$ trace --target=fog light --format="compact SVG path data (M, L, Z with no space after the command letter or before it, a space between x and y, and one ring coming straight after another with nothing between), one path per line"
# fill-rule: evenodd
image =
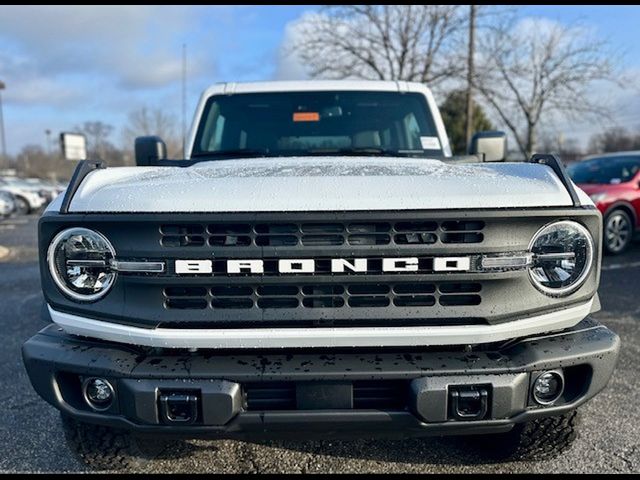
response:
M89 406L95 410L107 410L113 401L115 394L113 387L106 379L98 378L88 378L83 384L83 393L85 400L89 405Z
M564 381L562 375L556 371L550 371L541 373L534 382L532 395L535 401L542 405L548 405L552 404L562 395L564 387Z

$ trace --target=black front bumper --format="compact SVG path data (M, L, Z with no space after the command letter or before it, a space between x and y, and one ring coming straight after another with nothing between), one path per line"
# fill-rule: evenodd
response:
M184 437L245 438L302 437L307 438L387 436L392 437L501 432L529 419L563 413L584 403L605 387L613 371L619 351L619 338L613 332L588 317L575 327L558 333L531 337L490 350L466 352L460 348L362 351L358 350L245 352L200 350L196 352L161 350L145 351L128 346L69 336L54 325L45 328L23 345L23 357L31 382L40 396L64 413L83 421L134 430L140 433L175 435ZM530 397L531 386L538 373L547 370L560 370L565 378L565 392L552 406L540 406ZM487 412L479 419L460 419L452 410L452 392L469 388L487 391ZM198 399L192 424L171 423L164 419L160 397L171 394L194 394ZM88 406L81 393L82 381L91 377L105 378L114 386L116 399L106 410L98 412Z

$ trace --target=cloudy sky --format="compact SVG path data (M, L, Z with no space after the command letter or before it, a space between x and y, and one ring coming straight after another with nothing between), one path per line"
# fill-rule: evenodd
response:
M181 110L181 63L182 45L187 44L188 64L187 110L189 119L201 91L214 82L304 78L304 69L282 51L292 27L304 13L314 10L314 6L67 6L0 6L0 79L7 85L2 94L8 152L14 154L27 143L45 144L45 130L50 129L55 135L85 121L100 120L117 127L112 140L118 144L128 112L141 106L160 107L179 118ZM579 21L587 25L624 55L624 69L640 76L640 32L640 7L585 7L531 6L522 8L519 14L523 17L541 17L567 24ZM615 92L617 120L631 129L640 129L640 92ZM586 137L592 125L563 125L567 136Z

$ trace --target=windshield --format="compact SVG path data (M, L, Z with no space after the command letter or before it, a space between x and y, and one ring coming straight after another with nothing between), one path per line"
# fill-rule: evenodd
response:
M569 165L567 168L568 172L572 179L576 184L617 184L629 181L640 171L640 156L617 156L615 157L606 157L596 158L581 162Z
M197 133L192 157L226 158L256 156L347 155L388 155L430 157L443 155L434 122L424 96L418 93L378 92L353 91L349 92L287 92L242 94L213 96L208 101Z

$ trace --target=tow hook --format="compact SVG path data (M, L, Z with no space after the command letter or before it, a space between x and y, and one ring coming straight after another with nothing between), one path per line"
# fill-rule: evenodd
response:
M488 388L484 386L453 386L449 390L450 417L457 420L481 420L487 415L488 409Z
M198 414L198 396L192 393L172 392L159 395L159 404L160 416L163 423L174 424L178 423L184 425L192 424L197 420Z

